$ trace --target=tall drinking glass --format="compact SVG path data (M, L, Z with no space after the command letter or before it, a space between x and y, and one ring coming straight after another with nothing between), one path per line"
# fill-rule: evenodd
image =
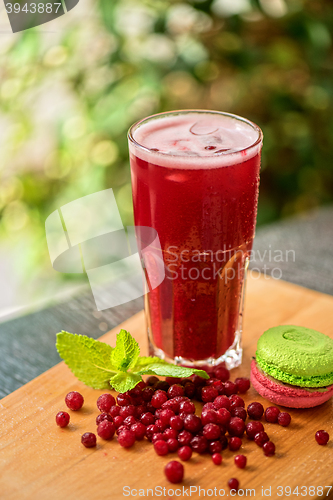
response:
M174 363L193 366L214 366L224 361L229 368L238 366L242 359L241 336L245 278L254 236L256 220L262 135L260 128L246 119L227 113L199 110L186 110L163 113L146 118L132 126L129 132L129 144L133 197L135 226L147 226L156 229L160 241L165 269L165 278L159 286L145 293L145 303L150 353Z

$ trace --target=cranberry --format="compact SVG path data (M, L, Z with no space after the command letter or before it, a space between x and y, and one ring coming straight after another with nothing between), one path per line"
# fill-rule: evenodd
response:
M208 447L208 443L207 439L203 436L199 435L195 436L194 436L190 444L193 450L200 454L204 453L207 451Z
M117 400L117 404L120 406L126 406L131 404L131 399L129 395L124 393L119 393L116 398Z
M203 378L198 375L194 375L192 380L195 386L198 387L202 386L201 387L205 386L206 382L206 379Z
M182 401L179 406L179 409L181 413L190 414L194 414L195 412L195 406L193 402L189 401Z
M141 397L142 395L142 390L137 384L137 386L129 391L128 390L128 394L131 398L136 399Z
M100 413L96 418L96 425L98 426L102 421L107 420L110 422L113 422L113 420L112 416L106 413Z
M184 472L184 468L182 464L180 462L176 461L171 461L166 465L164 470L166 477L170 483L179 483L183 480Z
M222 451L223 447L221 442L219 441L211 441L209 444L209 452L212 454L216 453L220 453Z
M120 416L115 416L113 420L114 422L114 424L117 430L123 423L124 419L123 417L119 415Z
M60 427L65 427L69 424L70 420L70 415L66 412L61 412L63 411L59 412L58 412L56 416L56 424Z
M273 456L275 453L275 446L273 442L269 441L267 441L263 446L263 450L265 455L268 456Z
M141 394L143 401L148 402L150 402L153 396L155 391L154 390L152 387L146 387L142 392Z
M239 488L239 481L235 478L231 478L230 480L229 478L228 485L230 490L235 490L236 492Z
M169 398L170 399L171 399L178 396L184 396L184 389L181 385L177 384L175 384L168 388L167 394Z
M120 412L120 407L115 405L111 407L109 412L112 417L118 416Z
M125 418L129 416L134 416L136 412L136 407L133 405L125 405L127 406L122 406L120 409L119 415Z
M214 401L214 405L216 409L224 408L228 410L230 409L230 402L227 396L223 395L219 395L221 396L217 396Z
M325 445L328 443L329 439L329 434L324 430L320 430L316 432L315 437L316 440L319 445Z
M81 437L81 443L87 448L95 447L96 445L96 436L95 434L90 432L85 432Z
M178 416L172 416L170 419L170 424L171 428L176 430L177 431L183 430L184 422L182 418Z
M155 391L158 390L162 390L162 391L167 393L168 390L170 386L166 381L159 380L154 386Z
M166 441L168 448L169 452L174 452L178 450L179 445L177 439L173 438L171 438Z
M169 450L168 445L164 440L156 440L154 443L154 449L157 454L161 456L168 454Z
M217 417L217 413L213 410L202 411L201 418L202 423L205 427L206 424L213 423L217 423L218 418Z
M148 425L146 428L146 435L148 440L151 441L154 434L156 434L158 432L158 428L157 426L152 424L153 425Z
M225 382L230 379L230 374L229 370L222 366L218 366L214 371L214 375L215 377L223 382Z
M261 431L257 433L254 438L255 443L260 447L263 447L264 444L269 441L269 438L266 432L265 431Z
M131 447L134 445L136 438L135 434L133 431L129 430L123 430L118 436L118 441L121 446L127 448Z
M274 406L266 408L265 413L265 420L270 423L276 423L278 420L278 416L280 412L280 410L276 407L272 407Z
M141 381L136 385L135 389L137 389L144 390L142 389L146 388L147 384L143 381Z
M154 433L152 437L151 441L153 444L157 441L165 441L164 436L161 432L156 432L158 433Z
M151 413L154 414L156 410L152 404L151 405L151 401L149 402L147 402L146 405L146 410Z
M180 403L177 398L172 398L174 399L169 400L164 403L163 404L161 408L164 410L165 409L171 409L176 415L179 411L179 407Z
M166 376L165 381L171 386L175 384L181 384L182 380L181 378L175 377L167 377Z
M159 419L155 421L155 424L158 428L160 432L164 432L168 426L168 424L163 423L162 420Z
M240 407L234 407L233 409L232 407L230 411L232 416L241 418L244 421L244 423L247 417L247 413L245 409L246 408Z
M239 437L235 436L233 437L231 437L229 441L229 450L232 451L236 451L240 448L242 444L242 440Z
M202 412L210 410L216 410L216 408L214 404L214 402L207 402L209 403L205 403L202 408Z
M212 460L215 465L220 465L222 462L222 457L220 453L214 453L212 456Z
M122 425L116 429L116 432L117 436L122 432L125 430L129 430L130 429L129 427L125 425Z
M159 417L162 422L167 425L169 425L171 416L172 417L176 415L175 414L172 410L168 409L163 409L165 410L162 410Z
M217 389L216 389L212 386L206 386L205 388L204 386L201 392L201 398L203 402L211 402L215 400L218 396L219 395Z
M179 442L180 446L184 446L189 445L193 437L193 434L190 432L186 430L184 430L180 432L177 438L178 442Z
M289 425L291 421L291 417L289 413L285 412L280 412L278 416L278 424L284 427L290 426Z
M186 396L190 398L192 398L194 396L195 392L196 389L194 384L193 383L189 381L190 382L186 382L186 384L184 386L184 391Z
M79 392L73 391L69 393L68 393L65 398L65 402L68 408L74 411L80 410L83 405L84 401L84 398Z
M232 394L229 399L230 403L230 407L231 409L237 407L245 407L245 403L243 399L239 396L236 394Z
M247 460L246 456L242 455L237 455L234 459L235 464L237 467L242 469L245 468L247 461Z
M150 386L154 386L159 380L156 376L149 376L146 381L147 385Z
M137 421L134 416L130 415L131 416L126 417L124 420L123 424L129 427L136 423Z
M252 402L254 403L250 403L247 408L248 417L254 420L260 420L264 412L264 409L261 403L257 402Z
M228 431L230 435L230 436L234 436L241 437L243 436L245 428L245 424L243 420L241 418L237 417L232 417L228 425Z
M224 395L225 391L224 387L224 383L219 380L217 380L213 382L213 387L217 390L219 395Z
M102 394L97 400L97 405L98 409L102 412L108 413L110 411L111 407L115 405L116 403L115 398L110 394Z
M226 381L224 385L224 390L226 395L229 396L234 395L232 394L237 394L238 390L237 385L233 382L229 380L230 381Z
M162 407L162 404L166 402L168 399L168 397L165 391L161 390L157 390L151 400L151 403L153 407L157 409Z
M136 410L134 416L138 419L140 419L141 415L147 411L146 405L140 405L136 407Z
M116 430L115 425L111 422L107 420L103 420L98 426L97 428L97 432L98 436L105 440L107 440L111 439L114 435Z
M219 426L213 423L209 423L205 425L203 429L203 434L206 439L211 440L215 440L219 438L221 434L221 432Z
M154 424L155 420L155 418L153 414L149 412L148 412L141 414L140 420L143 424L147 426L148 425Z
M184 420L184 428L189 431L193 433L197 433L202 427L202 423L200 418L196 415L192 414L187 414Z
M238 391L238 393L242 394L248 391L250 387L250 381L248 378L242 377L241 378L237 378L235 379L235 383L237 387Z
M146 426L140 422L135 422L130 428L131 431L134 432L136 439L136 440L140 441L141 440L145 437L146 433Z
M253 421L255 422L250 422L247 424L246 425L246 433L249 439L253 440L255 436L258 432L264 431L264 428L261 422Z
M229 411L225 408L221 408L217 410L217 423L219 424L226 425L226 427L229 423L231 418L231 415Z
M177 452L179 457L182 461L188 461L191 457L192 455L192 451L191 447L186 445L179 448Z

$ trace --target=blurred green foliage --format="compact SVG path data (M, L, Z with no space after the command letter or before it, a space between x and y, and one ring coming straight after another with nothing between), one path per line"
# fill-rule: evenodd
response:
M203 108L227 111L247 117L257 123L264 131L264 145L258 223L264 223L333 201L333 56L332 51L333 3L325 0L197 0L179 2L175 0L101 0L91 5L84 19L66 14L66 22L57 39L37 30L28 30L0 49L0 108L1 180L0 185L1 237L27 246L26 260L19 261L25 270L47 267L49 262L44 230L45 219L56 208L74 199L107 187L114 189L124 223L132 223L132 208L126 131L133 122L150 114L170 109Z

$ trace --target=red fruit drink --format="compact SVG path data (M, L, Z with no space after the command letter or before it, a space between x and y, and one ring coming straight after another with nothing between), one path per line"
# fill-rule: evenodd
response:
M236 116L217 112L201 111L182 111L160 114L141 121L130 128L129 141L135 225L152 227L157 231L161 244L166 275L164 281L144 296L150 347L150 353L180 364L201 365L215 365L225 360L229 368L241 363L241 324L245 275L254 236L256 219L262 134L259 128L251 122Z

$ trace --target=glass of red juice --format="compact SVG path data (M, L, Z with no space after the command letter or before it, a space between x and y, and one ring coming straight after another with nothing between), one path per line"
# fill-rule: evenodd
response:
M242 357L241 337L245 279L254 237L256 221L262 136L260 128L249 120L228 113L200 110L186 110L163 113L146 118L133 125L129 131L129 144L135 225L156 229L160 241L166 275L161 284L145 293L145 302L150 354L180 365L210 367L223 363L229 368L240 365Z

